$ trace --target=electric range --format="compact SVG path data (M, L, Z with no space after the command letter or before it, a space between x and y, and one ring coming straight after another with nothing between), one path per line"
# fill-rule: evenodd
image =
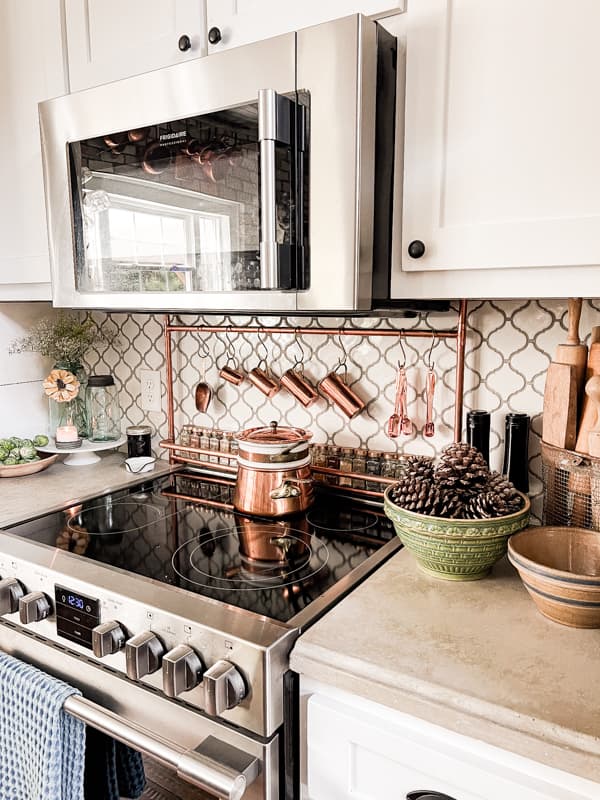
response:
M318 490L316 503L304 514L276 520L240 515L231 507L232 482L176 472L165 478L150 480L8 528L0 537L0 647L78 685L86 698L119 717L120 723L153 735L167 731L166 741L195 761L191 768L171 761L177 772L216 797L295 798L293 758L297 705L295 680L288 667L288 656L296 637L400 547L392 526L379 507L366 507ZM103 728L129 742L126 731L119 736L108 724ZM252 769L241 768L252 760Z

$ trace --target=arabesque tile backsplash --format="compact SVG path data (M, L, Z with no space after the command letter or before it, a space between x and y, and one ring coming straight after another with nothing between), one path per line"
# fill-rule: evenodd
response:
M275 374L280 374L302 357L306 376L315 383L334 367L343 355L338 338L317 334L295 337L292 333L261 337L255 334L227 334L227 325L249 324L336 327L345 323L342 318L259 317L213 315L204 317L182 316L183 323L203 322L224 327L220 334L181 334L174 338L175 404L176 429L187 423L233 430L275 420L313 430L315 442L331 442L344 446L434 454L452 440L455 376L455 341L439 340L432 353L437 379L434 408L435 436L427 440L421 435L425 420L424 384L431 339L402 339L409 383L408 412L416 427L412 436L391 440L385 435L385 424L392 411L397 361L403 359L402 348L397 337L354 337L345 333L343 340L348 358L349 383L368 404L364 412L350 421L323 398L306 410L284 390L269 400L247 381L235 387L219 378L218 370L227 360L228 345L232 346L238 363L246 370L256 366L263 354ZM479 408L492 411L491 467L502 467L504 415L511 410L531 414L530 458L531 488L534 516L541 517L541 463L539 453L543 393L546 369L557 344L566 338L566 300L522 301L473 301L469 302L465 373L465 410ZM160 370L162 378L163 410L166 406L165 361L161 315L92 312L92 316L99 326L115 324L120 330L120 347L90 352L87 360L90 371L111 371L119 382L123 409L128 423L148 422L156 428L155 445L167 435L167 413L144 412L140 406L140 369ZM345 322L361 328L454 327L456 312L426 315L418 319L358 317ZM199 414L194 408L194 389L202 371L201 340L206 342L210 355L206 362L206 379L213 389L213 396L206 414ZM599 320L600 300L585 301L581 321L582 336Z

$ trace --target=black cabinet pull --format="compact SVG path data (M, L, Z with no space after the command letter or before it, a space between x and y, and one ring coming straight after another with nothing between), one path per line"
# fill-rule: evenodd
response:
M188 51L191 47L191 41L189 35L182 35L178 41L178 46L180 51L184 52Z
M221 30L217 27L211 27L208 32L208 39L209 43L213 45L217 44L221 41L222 37Z
M408 246L408 253L410 257L415 259L420 258L424 255L425 251L425 244L420 240L413 240Z
M446 794L430 790L416 790L408 793L406 796L406 800L455 800L455 799Z

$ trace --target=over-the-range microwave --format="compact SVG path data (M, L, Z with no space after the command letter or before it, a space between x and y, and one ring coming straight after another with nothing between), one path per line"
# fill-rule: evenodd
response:
M54 304L61 307L152 310L318 312L370 310L374 296L385 294L390 265L396 82L396 39L375 22L356 15L40 103L40 116Z

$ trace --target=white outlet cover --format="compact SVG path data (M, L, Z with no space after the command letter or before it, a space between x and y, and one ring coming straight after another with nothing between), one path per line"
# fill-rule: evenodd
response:
M161 387L160 372L153 370L140 370L140 383L141 405L142 409L148 411L161 412L162 408L161 399Z

